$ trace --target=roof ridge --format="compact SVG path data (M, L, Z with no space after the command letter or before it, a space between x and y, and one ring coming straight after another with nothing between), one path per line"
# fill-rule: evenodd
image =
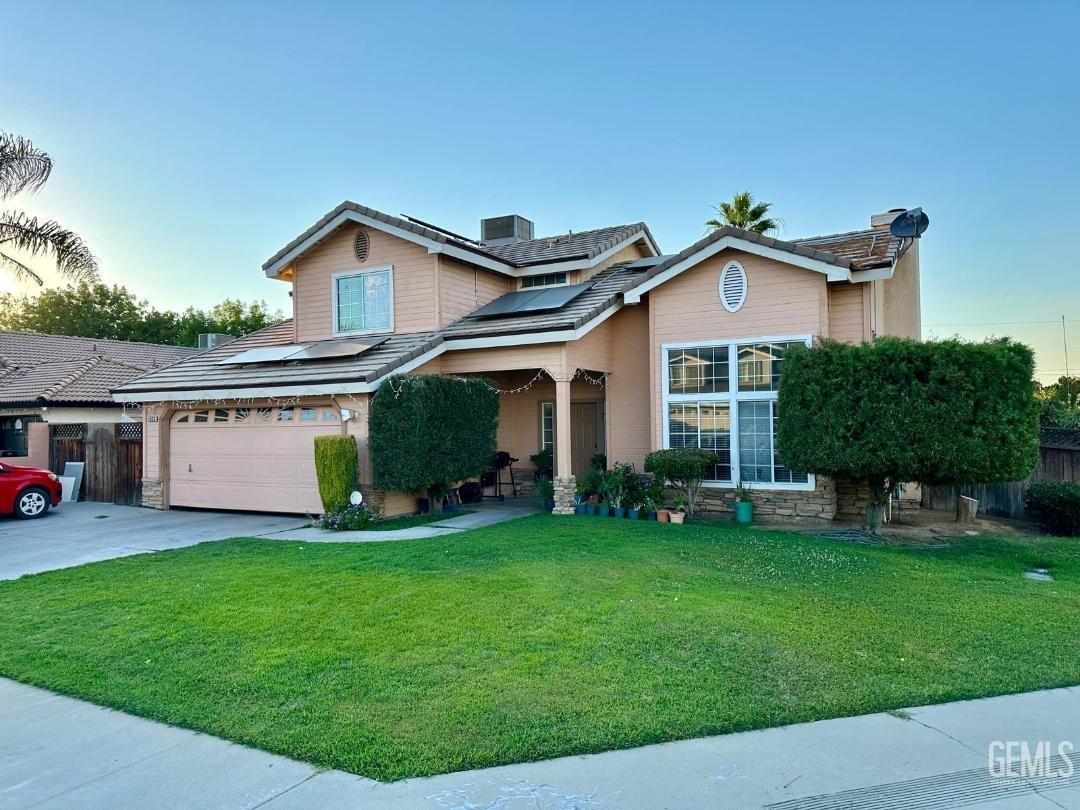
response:
M157 348L172 349L184 351L196 352L197 348L158 343L146 341L133 341L110 338L89 337L73 335L67 335L52 333L46 333L35 330L0 330L0 335L9 335L18 336L33 335L43 337L82 341L94 343L101 342L131 346L149 346Z
M52 398L60 391L79 379L89 370L105 360L102 356L96 355L86 359L73 372L45 390L40 398L48 400Z
M796 243L801 243L825 240L840 237L860 235L864 234L868 235L873 234L885 234L892 235L887 231L875 228L866 228L856 230L832 233L819 236L805 237L801 237L792 241Z

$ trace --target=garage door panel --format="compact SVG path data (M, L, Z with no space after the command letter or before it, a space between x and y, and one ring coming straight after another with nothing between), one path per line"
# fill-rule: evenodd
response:
M305 424L275 422L255 424L174 423L170 443L170 502L175 506L304 513L322 512L315 473L313 441L316 436L341 434L340 422Z

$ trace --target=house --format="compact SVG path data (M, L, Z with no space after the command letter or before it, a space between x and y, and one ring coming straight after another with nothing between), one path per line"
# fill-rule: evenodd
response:
M138 404L122 404L112 398L111 389L145 373L175 363L192 355L195 350L181 347L26 332L0 331L0 456L8 464L49 468L49 425L71 425L127 423L141 425L141 412Z
M392 216L346 201L287 244L263 265L265 276L291 285L293 319L118 386L116 400L145 405L143 497L146 505L321 512L313 468L313 436L344 432L357 438L365 494L390 516L415 510L415 494L372 491L366 422L373 392L391 374L486 375L500 388L499 447L523 462L547 446L555 450L559 513L569 510L574 480L587 470L595 453L640 466L647 452L660 447L700 446L717 453L704 508L725 509L737 479L752 485L762 513L833 516L838 508L837 484L783 467L774 448L776 385L787 346L827 338L859 342L881 334L920 336L918 243L891 236L889 225L902 209L872 216L866 229L789 241L724 227L676 254L664 255L643 222L534 239L532 222L519 216L483 220L479 240L462 236L413 218Z

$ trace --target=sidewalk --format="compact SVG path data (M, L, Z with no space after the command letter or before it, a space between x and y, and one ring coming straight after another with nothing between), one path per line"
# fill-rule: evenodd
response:
M172 728L0 678L0 808L262 808L288 810L303 808L424 808L538 810L772 807L776 810L826 810L830 808L915 808L982 807L1007 810L1066 808L1080 810L1080 751L1073 755L1074 775L1039 787L988 776L987 749L992 740L1060 743L1069 739L1080 749L1080 687L911 709L906 713L878 714L531 763L384 784L337 771L320 772L308 765L185 730Z

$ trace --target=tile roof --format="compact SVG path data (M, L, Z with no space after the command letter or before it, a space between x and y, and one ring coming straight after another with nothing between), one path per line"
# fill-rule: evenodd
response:
M441 244L452 245L513 267L523 267L576 258L592 258L639 233L644 232L651 244L655 245L647 226L641 222L534 239L522 242L497 245L489 245L431 227L411 219L389 215L351 201L345 201L333 209L263 263L263 269L267 270L344 212L351 211Z
M793 240L792 244L823 251L849 262L851 269L866 269L890 265L905 252L910 245L910 240L904 240L894 236L887 230L879 229L862 230Z
M23 332L0 331L0 403L50 403L115 404L110 392L114 388L153 369L169 366L196 353L195 349L163 345Z
M1080 450L1080 429L1049 427L1042 427L1040 431L1040 443L1043 448Z
M197 355L179 364L142 376L114 389L118 392L175 391L320 384L371 381L379 378L441 343L441 339L436 332L394 334L381 344L359 356L324 360L221 365L216 362L252 348L293 344L292 320L288 320ZM342 342L358 340L349 337Z

